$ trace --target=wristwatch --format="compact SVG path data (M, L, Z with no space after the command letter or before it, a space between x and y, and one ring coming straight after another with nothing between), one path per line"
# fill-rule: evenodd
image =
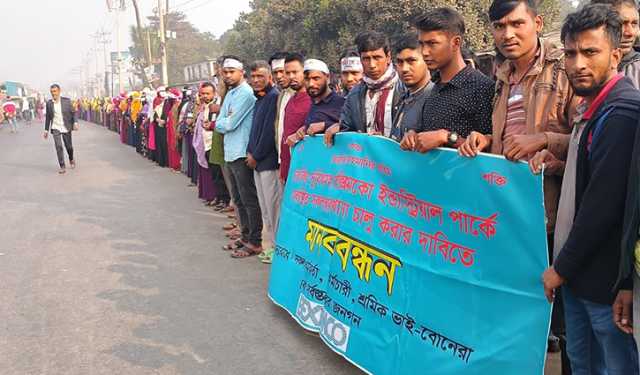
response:
M458 141L459 137L458 133L454 132L449 132L447 139L447 146L451 147L455 146Z

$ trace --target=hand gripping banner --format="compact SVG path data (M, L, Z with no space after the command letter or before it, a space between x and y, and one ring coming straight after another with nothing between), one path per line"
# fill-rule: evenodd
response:
M308 137L295 148L284 195L269 288L270 299L286 310L306 329L318 332L327 345L366 372L374 374L464 374L543 375L551 306L544 297L541 276L548 264L542 177L533 175L525 163L507 161L500 157L481 155L473 159L462 158L453 150L438 149L426 154L401 151L397 143L387 139L359 134L339 134L333 147L327 148L320 137Z

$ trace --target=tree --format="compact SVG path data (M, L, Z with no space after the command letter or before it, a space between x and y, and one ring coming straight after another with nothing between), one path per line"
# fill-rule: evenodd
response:
M201 32L186 20L186 16L179 12L170 12L168 18L166 29L176 33L176 39L167 39L168 80L170 85L178 84L184 82L183 69L185 65L201 62L208 58L216 58L221 51L219 42L212 33ZM131 27L131 37L134 43L130 50L133 58L137 65L142 67L147 59L147 42L146 35L150 35L151 53L151 64L158 66L160 53L160 40L158 35L159 25L159 20L157 16L150 16L149 21L149 26L141 28L140 33L136 27Z
M407 32L416 32L413 28L413 20L427 9L444 6L454 7L463 15L467 27L466 44L474 50L483 50L492 49L492 39L490 34L488 17L486 13L492 0L465 1L461 0L254 0L251 4L251 11L240 16L232 29L225 33L220 39L225 54L234 54L246 60L264 59L276 51L291 50L303 52L308 56L320 58L336 68L340 54L345 49L352 46L356 35L365 30L375 30L383 32L389 36L392 41ZM559 11L558 0L541 0L540 11L545 17L547 27L555 26Z

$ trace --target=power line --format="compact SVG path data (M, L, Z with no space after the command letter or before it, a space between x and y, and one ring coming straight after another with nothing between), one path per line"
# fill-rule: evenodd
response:
M176 9L193 2L197 0L187 0L179 4L171 6L172 9Z
M210 0L205 0L204 2L186 9L181 9L180 11L184 13L201 7L210 4Z

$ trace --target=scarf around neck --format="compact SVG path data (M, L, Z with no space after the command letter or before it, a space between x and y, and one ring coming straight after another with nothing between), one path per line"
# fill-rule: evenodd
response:
M392 64L390 64L384 74L378 79L374 80L366 76L363 77L363 81L369 90L376 92L391 87L396 83L397 79L397 74Z

